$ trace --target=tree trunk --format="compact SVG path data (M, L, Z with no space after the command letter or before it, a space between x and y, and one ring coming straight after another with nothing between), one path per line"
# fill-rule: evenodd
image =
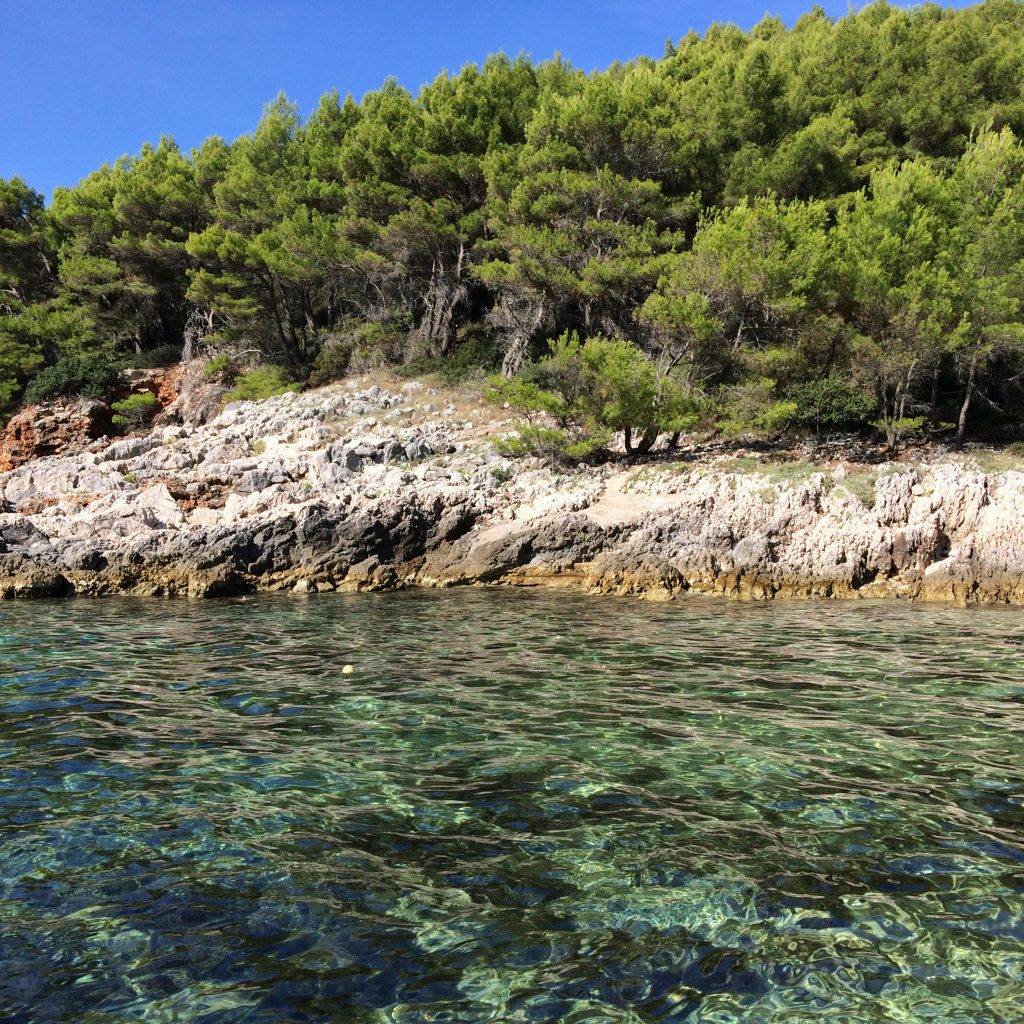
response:
M628 454L632 454L634 450L632 439L632 429L629 427L624 427L624 444L625 450Z
M887 419L885 423L886 450L891 453L896 451L897 447L898 435L894 423L896 421Z
M955 443L956 447L962 447L965 437L968 414L976 389L976 376L978 360L978 352L976 349L970 362L964 399L959 414Z
M878 390L882 425L885 436L887 450L891 452L896 449L897 435L895 427L895 422L897 418L896 397L891 402L887 386L881 385Z
M500 301L488 316L489 323L504 336L506 350L502 365L502 375L509 379L518 372L526 358L531 340L546 319L543 301L539 296L511 297Z
M270 303L278 336L279 341L284 352L289 352L289 345L280 311L278 304L277 291L273 280L271 277L268 287L270 298Z
M636 447L637 454L647 454L653 446L659 435L656 427L650 427L645 431Z

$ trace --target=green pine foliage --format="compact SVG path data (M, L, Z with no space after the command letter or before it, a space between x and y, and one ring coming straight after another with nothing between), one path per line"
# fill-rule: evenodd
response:
M499 368L505 381L492 391L534 415L535 448L587 451L615 433L638 452L699 422L731 434L876 430L894 444L913 431L947 428L952 436L1021 423L1024 389L1024 1L989 0L959 11L930 5L907 10L879 2L834 21L816 7L790 27L768 17L748 32L721 24L672 44L661 59L641 58L586 75L560 58L541 64L498 56L438 78L413 95L391 80L359 101L329 93L307 118L283 96L269 104L254 131L230 143L216 138L185 154L169 138L101 168L45 205L20 178L0 182L0 412L39 397L95 388L76 360L112 357L141 366L176 352L230 353L231 366L265 364L239 380L237 395L256 396L379 363L400 363L458 381Z
M571 459L587 456L621 433L627 453L647 453L661 434L678 434L697 423L701 402L679 379L659 372L654 362L630 341L599 336L582 340L576 333L566 333L551 343L551 353L534 364L527 364L512 379L493 378L486 393L489 398L526 414L527 422L519 427L520 441L539 455L555 451ZM530 421L539 412L559 423L556 430Z
M233 389L226 396L228 401L251 401L265 399L296 390L298 386L290 377L286 369L272 365L262 365L238 376Z
M148 391L133 394L119 401L113 402L111 407L114 413L112 421L115 425L128 430L137 430L146 425L156 412L159 407L159 402L155 395Z
M225 352L221 352L214 355L203 364L202 371L204 379L209 382L220 379L230 379L234 377L235 369L231 357Z

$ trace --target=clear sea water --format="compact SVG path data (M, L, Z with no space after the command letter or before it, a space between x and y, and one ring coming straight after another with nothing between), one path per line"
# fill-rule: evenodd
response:
M527 592L456 591L173 603L118 600L0 604L0 1020L29 1024L282 1024L286 1022L676 1022L746 1024L913 1022L1020 1024L1024 1005L1024 612L875 604L678 602L671 605Z

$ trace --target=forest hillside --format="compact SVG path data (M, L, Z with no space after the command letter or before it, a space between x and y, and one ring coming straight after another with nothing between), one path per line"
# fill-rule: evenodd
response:
M768 17L748 32L725 24L669 42L661 59L642 58L588 75L559 59L541 63L501 55L438 77L414 96L392 80L358 100L330 92L306 118L283 96L270 103L253 132L230 143L215 137L186 154L169 137L99 169L49 202L19 177L0 182L0 411L60 396L104 396L126 367L160 366L200 356L250 397L331 380L363 365L400 364L457 375L492 373L491 396L559 426L537 427L523 442L582 457L618 432L634 450L702 423L728 433L877 431L891 443L922 430L953 438L1018 430L1024 402L1024 2L990 0L961 11L930 5L907 10L878 2L836 21L814 8L791 27Z

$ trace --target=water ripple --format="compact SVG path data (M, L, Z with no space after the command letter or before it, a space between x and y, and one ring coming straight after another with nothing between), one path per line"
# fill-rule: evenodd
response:
M0 1019L37 1024L364 1022L675 1022L769 1024L812 1022L1019 1022L1024 975L1024 614L880 605L682 603L667 607L557 595L468 591L179 603L124 601L6 604L0 616Z

